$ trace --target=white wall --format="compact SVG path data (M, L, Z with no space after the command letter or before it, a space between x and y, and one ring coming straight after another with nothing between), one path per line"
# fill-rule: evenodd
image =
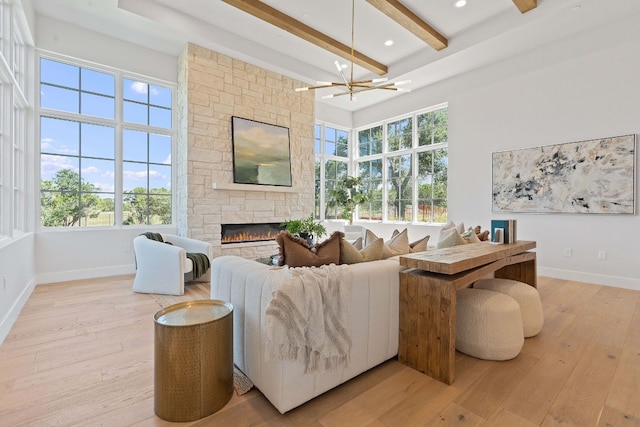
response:
M36 15L36 33L35 44L38 49L46 50L100 64L109 66L152 77L173 83L177 83L177 56L168 55L76 26L47 17Z
M21 236L14 236L13 241L6 245L0 245L0 344L8 334L20 311L31 294L36 284L35 278L34 239L34 233L27 233Z
M632 16L595 30L421 90L386 104L386 110L379 106L354 114L354 125L359 126L444 101L449 102L449 217L466 225L489 227L491 218L514 218L518 220L518 238L537 241L538 271L541 275L629 288L640 290L640 243L636 236L640 235L640 217L636 215L536 214L499 215L491 213L491 152L578 141L596 138L640 133L640 113L638 76L640 72L640 32L636 24L638 17ZM599 260L597 255L600 250L608 252L608 260ZM573 249L573 257L563 257L563 248ZM639 197L636 177L636 210ZM640 171L636 158L636 174Z

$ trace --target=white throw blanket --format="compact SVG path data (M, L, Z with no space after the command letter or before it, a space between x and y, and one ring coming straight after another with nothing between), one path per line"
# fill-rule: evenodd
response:
M265 318L265 327L267 338L266 354L267 360L291 360L305 362L305 372L322 372L326 370L333 370L340 366L348 366L350 362L351 338L351 284L350 273L346 265L332 265L270 270L268 279L270 283L273 296L266 309Z

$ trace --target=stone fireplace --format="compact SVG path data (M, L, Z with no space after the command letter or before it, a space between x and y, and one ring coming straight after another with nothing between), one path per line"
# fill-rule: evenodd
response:
M190 43L185 48L179 58L177 105L178 130L176 160L176 212L178 233L211 243L213 256L234 255L256 259L276 254L279 248L273 236L269 239L242 239L238 242L227 242L227 225L280 223L289 219L307 217L314 207L314 154L315 96L310 92L296 92L295 88L301 86L302 82ZM292 187L276 187L265 185L235 184L233 176L233 156L231 132L231 119L232 115L288 128L290 133L290 144Z

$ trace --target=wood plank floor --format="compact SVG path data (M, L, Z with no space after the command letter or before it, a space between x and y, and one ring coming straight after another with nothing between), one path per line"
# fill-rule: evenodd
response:
M640 426L640 292L616 288L540 277L538 282L545 312L545 326L537 337L527 339L520 355L512 361L496 362L479 360L457 353L457 379L453 385L447 386L391 360L284 415L279 414L257 390L233 398L222 410L204 419L183 425L198 426L437 426L458 425L481 426ZM205 285L190 285L184 297L153 296L133 293L131 275L37 286L0 350L0 426L161 426L173 424L155 417L153 398L153 314L162 307L187 299L208 298L209 290Z

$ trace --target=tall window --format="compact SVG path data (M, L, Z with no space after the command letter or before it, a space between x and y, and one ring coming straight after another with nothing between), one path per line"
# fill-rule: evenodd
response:
M358 157L355 159L359 176L363 178L369 190L370 201L359 208L358 218L362 220L377 220L407 222L446 222L447 214L447 170L448 164L447 143L447 107L441 107L420 112L395 120L357 131L359 144Z
M42 56L40 60L40 132L41 224L46 227L89 227L150 224L172 224L172 170L171 157L174 134L172 122L172 88L141 78L133 78L118 70L104 69L65 62Z
M18 14L22 13L19 3L0 0L0 239L11 237L13 234L25 231L28 226L25 221L26 209L26 158L25 151L28 125L26 112L31 107L27 98L28 70L27 52L31 48L23 43L26 29L19 23Z
M315 163L316 179L315 218L334 219L341 218L342 211L340 207L333 206L329 203L331 191L337 187L338 183L342 181L349 176L349 131L344 129L340 129L323 124L315 124L315 148L316 158Z

